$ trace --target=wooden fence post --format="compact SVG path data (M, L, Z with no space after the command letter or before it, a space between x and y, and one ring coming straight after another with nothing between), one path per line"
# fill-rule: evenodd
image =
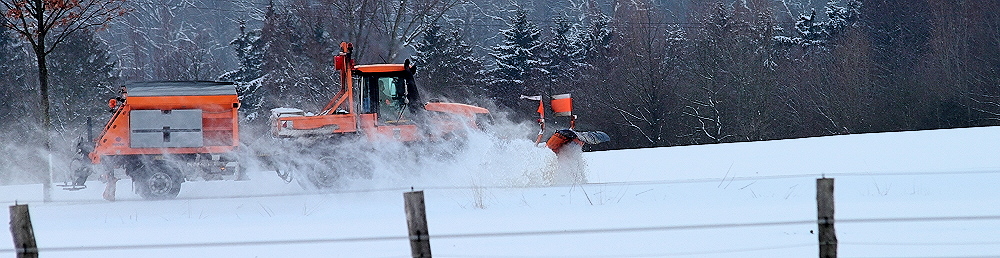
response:
M10 227L16 253L18 258L38 258L38 252L31 222L29 214L28 205L24 204L10 206Z
M837 246L838 244L835 232L834 223L834 178L819 178L816 183L817 189L817 196L818 226L819 258L837 258Z
M416 258L421 257L431 257L428 228L426 217L424 197L423 191L413 191L404 193L405 207L412 257Z

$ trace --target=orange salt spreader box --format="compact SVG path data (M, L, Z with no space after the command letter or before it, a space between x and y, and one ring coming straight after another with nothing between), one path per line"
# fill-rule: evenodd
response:
M198 81L170 81L134 83L124 86L120 97L110 100L109 105L112 109L113 115L97 139L94 151L88 154L93 164L100 164L102 157L137 155L190 154L212 154L227 153L236 149L239 143L238 109L240 105L233 83Z
M96 140L94 150L87 155L107 182L103 198L114 201L118 170L131 178L135 192L145 199L170 199L178 196L183 182L198 179L209 180L244 179L236 153L239 142L238 110L240 105L234 83L224 82L192 81L163 81L153 82L130 83L122 87L119 97L109 100L109 106L113 114ZM83 174L74 187L85 182L88 172Z

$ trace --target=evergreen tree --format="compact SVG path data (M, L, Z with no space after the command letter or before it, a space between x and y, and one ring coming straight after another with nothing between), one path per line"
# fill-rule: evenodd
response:
M481 81L478 71L482 70L483 65L481 61L474 57L472 47L463 39L461 30L456 28L446 32L440 25L432 25L423 35L419 42L415 43L415 63L419 68L416 77L418 84L432 94L451 99L467 99L480 93L478 85Z
M108 47L98 40L92 31L82 31L69 37L62 48L58 48L49 55L51 94L51 116L54 127L57 131L72 133L66 136L75 138L81 135L73 133L82 133L87 117L92 117L97 120L104 118L100 114L106 114L107 109L106 102L107 98L117 91L118 80L114 73L115 64L110 55Z
M264 47L263 75L260 90L265 109L277 107L294 107L317 112L333 97L339 87L339 74L331 64L331 58L334 53L335 45L319 22L305 19L319 19L323 17L298 15L303 9L277 10L269 6L266 11L264 23L261 33L261 40Z
M579 40L576 42L581 46L577 47L583 52L579 55L584 59L584 63L590 67L600 60L606 60L611 51L611 45L614 35L614 31L610 24L612 18L601 13L595 13L588 17L587 29L581 31L581 35L578 36Z
M29 130L37 119L33 119L36 112L23 112L32 109L36 106L37 95L35 94L37 82L30 77L34 75L27 69L33 67L33 60L29 60L24 44L4 26L0 26L0 61L0 83L0 111L0 121L23 121L18 123L6 123L0 124L0 131L13 133L22 132L34 132L33 130ZM5 139L22 139L19 137L3 134ZM0 15L0 23L4 22L4 18Z
M445 40L446 35L442 30L441 26L433 23L422 35L419 41L414 44L415 53L414 58L414 63L424 69L430 64L439 61L441 51L447 48Z
M825 33L832 36L838 34L846 28L854 25L859 20L862 3L858 0L848 0L842 7L839 1L835 0L832 0L827 3L826 9L826 13L829 19L829 20L825 29Z
M821 44L825 33L824 29L825 23L817 20L815 9L808 14L804 14L796 21L795 26L796 30L801 37L802 42L798 43L807 45L812 44Z
M857 21L860 15L861 2L857 0L849 0L842 7L840 2L836 0L832 0L827 3L826 12L828 18L827 22L819 21L815 10L811 10L809 14L802 14L794 25L796 36L774 36L773 39L780 44L789 45L799 45L804 47L824 45L831 37L837 35L846 28L854 25Z
M583 44L579 41L578 25L571 23L564 17L560 16L556 16L553 20L555 25L551 28L552 37L544 44L544 53L541 59L541 66L545 74L549 81L543 90L546 95L555 94L554 90L567 90L555 88L567 88L572 85L571 81L578 72L578 68L582 65L584 55Z
M489 72L489 91L492 99L502 106L519 110L521 101L517 98L522 94L537 94L537 92L529 92L531 75L540 73L540 59L538 52L541 45L539 38L541 30L534 23L529 20L526 12L522 10L517 10L508 23L508 28L500 31L503 41L498 45L493 47L490 54L495 60L495 66Z
M239 61L239 66L236 70L230 71L220 76L219 80L235 82L245 118L250 122L263 114L260 113L263 105L263 99L259 90L262 84L262 78L264 74L262 68L264 61L265 51L263 42L261 39L261 30L253 30L247 31L246 26L246 21L240 21L240 35L230 43L236 52L236 56Z

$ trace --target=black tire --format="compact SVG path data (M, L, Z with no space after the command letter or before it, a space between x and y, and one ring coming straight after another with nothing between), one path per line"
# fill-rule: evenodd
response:
M328 157L324 157L319 159L321 166L315 167L306 171L306 177L312 185L318 189L329 189L337 187L341 183L340 181L342 172L340 170L334 159Z
M173 199L180 193L181 185L184 181L183 175L179 168L161 162L151 166L147 166L141 171L137 171L137 178L134 178L137 192L143 198L149 200L156 200Z

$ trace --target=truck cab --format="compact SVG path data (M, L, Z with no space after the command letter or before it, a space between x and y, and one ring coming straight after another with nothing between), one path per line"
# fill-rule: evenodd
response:
M379 65L365 65L357 66L354 75L355 87L359 90L360 114L377 114L376 125L414 124L413 114L422 108L418 105L420 100L412 74L406 69L404 64L381 64Z
M341 87L324 109L314 114L305 113L298 109L286 108L271 109L272 135L280 138L295 137L328 137L336 135L360 134L372 141L386 141L408 142L437 139L463 127L475 127L475 114L486 114L490 112L484 108L458 103L426 103L421 99L413 77L415 69L408 60L402 64L383 64L355 65L351 58L352 44L342 43L342 52L334 57L334 66L340 71Z

